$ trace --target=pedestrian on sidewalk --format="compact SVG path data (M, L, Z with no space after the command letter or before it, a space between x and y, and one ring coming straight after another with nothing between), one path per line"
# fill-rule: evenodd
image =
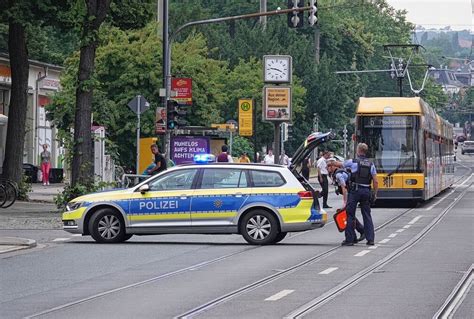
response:
M167 169L167 162L165 158L160 152L159 148L156 144L152 144L151 146L151 150L155 157L155 158L154 162L155 166L149 169L148 172L149 175L154 175L159 173Z
M307 158L303 160L302 165L301 173L304 178L309 182L310 176L310 160Z
M285 166L288 166L290 163L289 158L286 154L284 150L282 150L280 157L280 161L279 163Z
M243 152L239 158L238 162L241 163L249 163L251 162L248 156L247 152Z
M218 156L216 160L218 162L226 162L233 163L233 159L231 155L228 152L228 146L226 145L222 145L221 150L222 151Z
M269 149L267 154L265 156L263 160L263 163L268 164L275 164L275 160L274 156L273 151L272 149Z
M47 144L43 144L43 152L40 153L41 161L42 181L44 186L49 185L49 175L51 166L50 162L51 158L51 154L48 150L48 146Z
M323 204L323 208L333 208L327 204L328 197L328 173L326 161L330 156L330 152L326 150L327 151L323 151L323 155L318 159L317 163L318 175L318 179L319 183L321 186L322 190Z

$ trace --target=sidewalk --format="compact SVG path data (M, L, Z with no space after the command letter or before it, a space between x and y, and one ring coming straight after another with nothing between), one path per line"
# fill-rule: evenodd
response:
M53 184L46 186L44 186L40 183L33 183L32 186L32 191L28 194L30 201L53 203L54 203L54 197L63 191L64 187L64 183Z
M5 253L6 253L18 250L31 248L36 247L37 243L35 240L23 238L13 237L0 237L0 254Z

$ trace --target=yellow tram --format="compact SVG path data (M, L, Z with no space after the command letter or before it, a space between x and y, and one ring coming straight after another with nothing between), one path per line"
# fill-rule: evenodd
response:
M379 186L378 199L395 199L426 200L434 196L452 185L454 180L454 164L453 127L450 123L443 119L424 101L418 97L378 97L374 98L360 98L357 105L356 118L355 145L360 142L366 143L370 147L368 156L377 168Z

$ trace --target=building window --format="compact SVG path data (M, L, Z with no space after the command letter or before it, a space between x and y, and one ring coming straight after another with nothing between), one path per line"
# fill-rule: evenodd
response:
M8 90L0 89L0 114L5 115L6 115L8 102Z

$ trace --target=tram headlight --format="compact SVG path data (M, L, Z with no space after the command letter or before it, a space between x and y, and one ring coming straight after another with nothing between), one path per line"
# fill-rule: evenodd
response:
M406 179L405 182L407 185L415 185L417 184L417 180L415 179Z

